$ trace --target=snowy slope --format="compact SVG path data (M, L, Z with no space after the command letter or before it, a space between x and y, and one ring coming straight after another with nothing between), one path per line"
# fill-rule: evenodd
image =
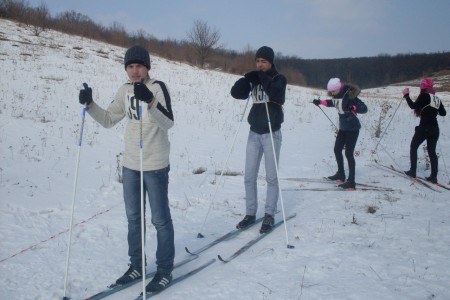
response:
M287 223L288 240L296 249L287 249L284 228L280 228L229 264L216 263L188 280L160 294L156 299L450 299L450 249L448 192L436 193L378 168L373 159L406 170L409 166L409 143L418 120L401 98L402 85L362 91L361 97L369 107L369 114L359 116L363 126L357 146L357 181L395 188L395 192L356 191L346 192L288 191L298 187L328 186L316 183L281 182L286 213L297 213L297 217ZM0 158L0 299L61 299L63 294L66 252L82 108L78 101L78 92L85 81L93 88L95 101L106 108L126 76L122 62L125 49L52 31L35 38L30 28L0 19ZM245 102L232 99L228 92L237 76L214 71L207 71L152 56L151 76L166 82L171 93L176 125L170 130L171 164L169 194L176 235L176 262L186 257L184 246L195 249L230 230L244 215L244 198L243 176L226 176L212 204L218 177L237 131L236 142L227 169L239 173L243 171L248 124L244 121L238 131ZM104 129L86 115L80 161L67 294L74 299L82 299L103 289L127 269L126 221L123 204L121 184L117 181L125 121L112 129ZM334 136L333 125L319 109L310 103L316 97L325 97L325 91L288 86L279 177L320 177L332 174L336 169L333 151ZM227 256L258 234L257 227L205 252L199 259L174 272L175 276L219 254ZM438 150L440 157L439 181L448 184L450 174L445 160L450 161L450 126L447 118L440 118L441 136ZM155 229L149 224L147 239L147 254L152 262L155 248ZM139 285L109 299L133 299L140 291ZM428 175L424 151L420 147L418 174ZM263 165L259 185L260 207L264 206L265 185ZM394 112L396 112L379 145L375 133L381 118L381 130L385 129ZM322 108L334 123L337 118L335 109ZM441 92L440 96L450 111L450 94ZM195 238L200 229L206 238L202 240ZM201 174L194 174L199 167L207 170ZM413 96L417 95L418 87L411 87ZM367 212L369 207L376 209L374 213Z

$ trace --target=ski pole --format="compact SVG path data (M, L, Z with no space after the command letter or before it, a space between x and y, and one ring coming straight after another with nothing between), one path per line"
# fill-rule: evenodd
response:
M447 184L450 185L449 173L448 172L446 163L445 158L443 154L441 145L439 140L438 138L438 143L440 150L442 158L444 163L444 167L446 172L447 180Z
M142 286L143 290L142 294L144 300L146 299L146 288L145 284L146 280L146 274L145 269L146 265L145 260L145 207L144 196L143 163L143 141L142 134L143 136L142 121L142 101L136 98L138 108L139 126L139 137L140 159L140 187L141 209L141 242L142 276ZM141 84L144 84L144 79L141 79Z
M387 155L391 160L395 166L396 168L400 170L401 168L398 164L397 162L388 151L384 145L380 144L382 148L382 149ZM408 177L409 177L410 181L411 181L411 185L413 185L417 182L416 181L413 177L411 177L404 172L405 171L399 171L401 172ZM364 123L361 124L363 125L361 126L366 127ZM375 158L375 163L378 163L376 159Z
M63 300L70 299L66 295L68 278L69 266L69 262L70 256L73 224L75 203L77 186L80 157L81 149L85 118L86 111L86 107L83 107L82 114L82 119L80 127L80 132L78 144L78 151L75 172L75 176L73 188L70 224L69 229L69 233L67 249L65 276L64 285ZM88 85L85 83L83 83L84 88L88 90Z
M319 105L316 105L322 112L332 124L335 128L338 132L338 128L335 124L323 110Z
M295 246L289 244L287 225L284 207L284 203L282 195L281 187L278 168L277 157L274 144L273 135L268 107L267 98L266 94L264 94L264 100L267 116L268 125L269 129L274 159L276 174L277 178L278 188L280 199L282 210L283 219L285 231L287 248L292 250Z
M250 97L250 93L247 98L246 103L242 112L238 127L236 131L226 160L222 168L221 173L218 180L217 181L216 187L212 198L206 215L203 223L199 232L197 236L197 238L204 238L203 234L201 232L203 229L215 199L219 186L225 170L228 164L229 159L233 150L237 136L240 130L241 125L245 115L245 113L247 109Z
M396 161L392 156L387 150L386 147L381 144L380 144L383 150L386 153L396 166L397 168L401 168L400 167L397 163ZM361 127L362 128L367 131L368 131L367 128L368 128L365 123L362 119L360 119ZM373 153L372 154L373 156Z
M388 124L382 134L378 142L375 147L374 151L375 153L381 141L384 136L384 135L389 127L391 122L396 114L402 102L403 98L401 99L400 99L399 103L390 120Z

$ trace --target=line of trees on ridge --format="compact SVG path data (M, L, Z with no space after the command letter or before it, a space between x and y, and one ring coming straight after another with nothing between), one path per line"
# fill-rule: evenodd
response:
M203 68L214 69L235 74L243 74L254 68L254 49L247 49L241 52L225 49L218 45L220 38L220 32L201 20L196 20L187 35L187 39L180 41L172 39L160 40L143 30L132 33L127 32L124 26L117 22L107 26L96 23L87 16L74 11L66 11L52 17L44 3L37 7L31 7L26 0L0 0L0 18L10 19L32 27L34 34L38 36L44 31L50 29L99 41L127 48L135 44L139 44L147 48L153 54L167 59L186 63ZM399 54L394 56L382 55L371 57L328 59L303 59L293 56L285 56L281 53L276 54L276 66L287 78L290 84L304 86L324 88L329 78L338 76L343 81L357 83L362 88L369 88L397 83L423 77L442 70L450 70L450 52L440 52L436 53L419 53Z

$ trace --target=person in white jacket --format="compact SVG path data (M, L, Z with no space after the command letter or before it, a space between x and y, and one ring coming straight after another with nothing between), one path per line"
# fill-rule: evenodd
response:
M127 119L124 140L125 147L122 173L123 183L123 194L128 225L128 253L130 257L130 266L123 276L117 279L116 284L124 284L142 277L143 266L141 242L141 226L140 149L142 147L142 164L144 192L148 197L151 211L151 221L157 232L157 242L156 259L157 271L153 279L146 287L147 292L156 292L162 290L172 279L173 262L175 254L174 239L174 230L168 201L169 163L170 143L168 137L168 130L173 126L174 122L170 96L166 85L162 82L150 78L149 71L151 69L149 52L144 48L137 45L128 49L125 54L124 63L129 80L119 88L112 102L107 109L103 109L92 100L92 89L86 85L84 89L80 90L79 99L80 104L86 105L87 112L95 120L105 128L110 128L125 118ZM142 101L142 146L141 145L141 132L139 115L139 101Z

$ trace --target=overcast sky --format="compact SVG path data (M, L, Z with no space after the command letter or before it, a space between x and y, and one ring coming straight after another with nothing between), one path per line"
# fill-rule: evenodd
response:
M277 0L166 0L162 1L140 0L78 0L74 1L52 0L29 0L30 5L37 6L44 2L53 17L61 12L73 10L88 16L97 23L108 26L118 21L129 32L136 32L142 30L159 39L187 40L186 34L192 27L195 20L205 21L212 29L217 29L221 35L220 43L227 49L241 52L247 48L256 49L265 44L284 55L308 59L314 59L375 56L381 54L395 55L401 53L424 53L450 51L450 0Z

